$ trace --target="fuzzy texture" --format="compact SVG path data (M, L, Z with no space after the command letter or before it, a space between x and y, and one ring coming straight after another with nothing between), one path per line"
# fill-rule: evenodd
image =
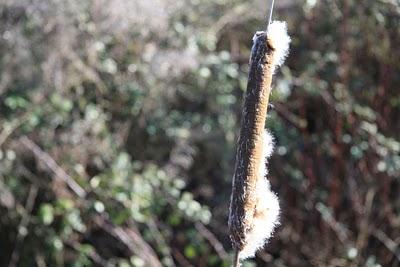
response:
M269 42L273 47L275 49L274 56L274 60L273 64L275 68L276 69L282 65L288 54L289 50L289 45L291 40L287 32L287 27L286 22L278 21L273 21L269 26L267 30L267 34Z
M289 52L289 47L291 39L287 32L287 26L286 22L280 21L273 21L268 27L266 32L268 40L269 45L271 45L274 50L274 58L272 63L275 70L283 64ZM265 33L264 31L257 31L252 38L253 42L252 53L253 51L255 42L257 38L261 35ZM248 63L251 64L251 61Z
M271 236L275 228L279 223L279 216L280 210L278 198L271 190L269 181L265 178L268 172L267 165L267 159L272 155L273 149L273 139L269 132L265 130L263 137L263 161L259 169L259 179L258 179L255 192L256 196L256 208L253 219L253 228L246 234L246 243L242 250L239 253L239 259L245 259L254 256L256 251L262 248L266 242Z
M232 243L237 252L236 262L254 256L258 249L263 247L272 234L275 228L279 223L279 202L277 196L271 189L270 184L266 177L268 172L267 165L267 159L271 156L273 149L273 140L271 135L264 130L273 74L278 67L282 65L288 53L290 39L287 33L286 23L275 21L268 27L267 32L257 32L254 37L250 61L250 68L249 77L244 104L241 129L238 142L235 170L233 181L233 188L231 198L230 213L228 222L230 230Z

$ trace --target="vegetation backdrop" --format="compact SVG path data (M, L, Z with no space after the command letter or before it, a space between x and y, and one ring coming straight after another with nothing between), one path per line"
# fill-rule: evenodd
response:
M255 31L265 29L269 3L264 0L52 0L1 0L0 5L0 266L229 266L233 254L228 236L227 219L235 150L241 114L242 97L246 87L251 39ZM276 2L274 18L287 21L292 40L290 57L274 79L272 105L266 124L276 138L276 149L271 161L269 178L280 199L282 209L281 224L268 246L244 266L400 266L400 74L400 3L396 0L281 0Z

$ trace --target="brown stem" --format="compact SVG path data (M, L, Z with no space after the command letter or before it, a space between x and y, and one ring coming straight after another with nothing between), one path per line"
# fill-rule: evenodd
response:
M25 238L25 235L22 234L22 229L26 228L28 225L30 221L31 217L31 213L33 209L36 199L38 191L38 188L34 185L32 185L29 192L26 202L25 208L25 212L22 216L21 222L20 223L18 227L18 231L15 242L14 248L12 252L10 261L8 266L11 267L16 267L18 264L20 254L21 246L22 245Z
M233 267L240 267L239 252L236 248L234 258Z
M56 178L63 180L75 194L81 198L85 198L86 194L87 194L85 190L70 176L63 170L51 156L39 147L39 146L26 136L21 137L21 143L28 149L42 162L43 162L45 166L55 174Z

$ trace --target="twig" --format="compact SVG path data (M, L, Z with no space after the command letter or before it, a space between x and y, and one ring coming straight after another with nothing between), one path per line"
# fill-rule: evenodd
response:
M211 244L215 251L221 259L226 259L229 257L222 244L215 236L211 231L206 228L203 224L199 222L195 222L195 227L202 236ZM160 191L157 191L161 194L163 194L166 200L170 205L175 206L177 205L176 201L169 195L164 193ZM189 216L188 218L185 214L183 214L187 219L192 220ZM175 257L175 252L174 255Z
M233 267L240 267L240 264L239 253L238 249L235 249L235 253L234 258Z
M12 209L15 205L15 198L11 191L7 188L5 184L0 180L0 206L3 206L9 209Z
M199 232L212 246L218 255L221 259L227 259L228 257L228 255L223 246L211 231L206 228L202 223L198 222L196 222L195 225L195 227Z
M1 133L0 134L0 147L3 145L10 135L23 124L26 122L28 116L27 115L23 115L22 118L18 118L17 120L19 121L15 122L15 121L10 125L6 125L9 127L4 127Z
M400 256L399 245L386 235L382 230L375 228L374 227L371 234L375 237L392 253L396 257L399 262L400 260Z
M369 218L371 213L373 202L375 195L376 194L375 189L369 189L366 195L366 199L365 202L363 215L360 221L359 232L356 242L356 246L358 251L362 251L366 245L369 237L369 227L370 223ZM359 261L362 254L358 254L357 261Z
M35 260L37 267L45 267L47 266L44 258L42 254L36 254L35 256Z
M22 177L25 177L30 183L34 184L40 188L47 189L48 187L48 183L42 179L41 179L35 174L33 172L23 165L18 166L18 170Z
M152 248L147 244L139 234L131 229L124 229L114 225L106 220L103 213L96 221L96 224L127 247L131 254L135 254L140 256L144 259L148 266L161 267L162 265ZM25 136L19 141L28 149L50 170L55 174L55 177L67 183L70 189L83 201L85 201L85 197L87 193L80 185L75 182L73 178L66 173L49 154L44 151L30 139Z
M307 124L307 123L305 120L298 117L294 114L291 112L281 104L279 103L275 103L274 106L274 108L278 114L280 116L288 122L295 127L300 131L304 130L306 128Z
M107 266L107 261L104 259L94 250L95 251L91 251L88 256L96 265L100 267ZM64 243L76 251L79 251L79 243L75 241L67 241Z
M70 51L65 51L66 55L69 60L71 60L73 66L84 75L84 76L95 84L99 90L101 94L103 94L107 91L107 87L96 71L86 64L76 52L72 50L68 50Z
M232 23L238 23L238 21L240 21L247 20L250 16L250 12L248 12L250 8L249 4L245 2L236 6L233 8L219 19L210 29L210 35L214 35L218 36L223 28L227 25L231 24Z
M164 253L171 261L173 267L175 267L175 266L171 252L170 248L164 238L162 233L161 233L155 220L154 219L150 219L147 224L151 230L151 234L152 233L154 238L160 247L162 247L166 249L166 253Z
M323 219L327 224L333 231L337 236L340 241L344 244L346 244L346 242L349 238L348 230L339 222L335 219L331 212L332 211L327 211L325 207L322 204L320 205L317 204L316 209L321 215Z
M25 207L25 211L18 227L18 231L13 251L11 255L11 258L8 266L11 267L16 267L18 263L19 257L20 248L19 248L24 239L26 235L26 233L24 233L24 229L26 228L29 223L30 219L30 213L31 213L37 196L38 188L34 185L32 185L29 192L26 202Z
M179 262L180 266L191 267L195 267L177 250L175 249L173 250L174 258Z
M73 192L81 198L85 198L86 192L78 183L63 170L49 154L44 151L30 139L24 135L20 140L22 144L34 154L46 167L54 173L56 177L64 181L69 187Z
M153 250L141 236L131 227L127 229L114 225L102 216L98 216L94 221L96 225L102 229L110 235L120 241L131 253L139 256L146 262L146 266L153 267L162 267L161 263Z

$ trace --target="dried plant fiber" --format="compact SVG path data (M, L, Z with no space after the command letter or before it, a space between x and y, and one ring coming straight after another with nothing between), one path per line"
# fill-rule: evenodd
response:
M274 21L268 28L267 32L257 32L254 37L250 61L250 69L242 116L233 181L229 219L229 226L232 243L237 253L237 260L254 256L257 250L263 247L272 234L279 221L279 202L275 193L271 191L270 184L266 177L268 171L266 167L267 159L271 156L273 149L273 140L270 134L264 129L271 87L272 77L275 69L283 63L288 51L290 39L287 33L286 24L282 22Z

